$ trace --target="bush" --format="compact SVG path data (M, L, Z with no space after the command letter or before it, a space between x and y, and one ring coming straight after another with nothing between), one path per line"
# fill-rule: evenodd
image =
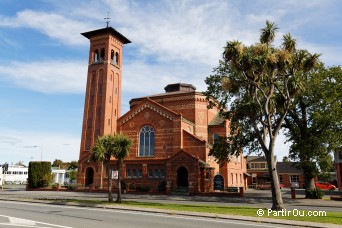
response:
M51 173L51 163L49 162L31 162L29 163L28 174L28 186L32 188L45 187L49 186L51 182L53 177Z
M166 181L164 180L165 181L161 181L158 185L158 191L163 192L167 191L166 190Z
M121 189L126 189L126 183L123 181L121 181Z
M129 190L135 190L135 186L134 183L133 183L129 185Z
M80 188L80 185L76 183L71 183L68 185L68 189L70 190L74 190L78 188L79 186Z
M136 186L136 190L143 192L149 192L151 189L151 187L149 186Z
M306 189L306 198L313 199L322 199L323 195L324 195L323 191L319 188L315 188L314 190L310 190Z

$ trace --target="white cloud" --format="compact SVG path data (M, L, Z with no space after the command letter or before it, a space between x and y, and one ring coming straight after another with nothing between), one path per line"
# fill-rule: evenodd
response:
M70 135L62 133L52 132L27 131L4 129L0 129L0 164L6 162L11 163L15 163L22 160L26 165L30 161L39 161L41 158L45 161L52 161L56 159L60 159L67 162L67 161L78 160L79 155L80 135Z
M35 91L46 93L79 93L84 94L86 82L87 66L86 62L58 61L44 61L28 63L18 62L12 62L7 65L0 65L0 71L4 79L18 86Z
M5 27L9 27L16 28L25 27L35 29L48 36L68 45L83 45L87 44L87 39L80 39L79 33L90 30L91 26L81 21L75 20L71 18L67 18L60 14L43 12L39 12L31 10L25 10L17 13L15 18L11 18L0 16L0 26Z
M148 64L143 62L132 62L127 64L123 70L123 92L141 93L143 95L150 95L164 92L164 87L168 84L176 83L180 82L193 84L197 87L197 91L202 91L206 90L204 81L205 77L209 75L212 69L211 67L206 66L190 65L192 64L185 65L175 62L172 64L168 64L162 63L155 65Z

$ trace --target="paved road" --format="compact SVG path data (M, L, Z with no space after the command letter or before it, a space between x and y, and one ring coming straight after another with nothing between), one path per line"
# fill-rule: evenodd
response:
M105 228L109 227L130 228L161 228L159 227L168 228L182 227L191 228L204 228L213 227L218 228L237 227L241 228L260 227L291 227L285 225L275 224L277 225L267 224L261 224L257 222L238 221L230 219L209 218L189 216L183 216L168 214L121 210L110 209L90 208L67 206L25 203L21 202L16 202L2 201L0 207L0 227L44 227L48 228L57 227L63 228L76 227L88 228L101 227Z

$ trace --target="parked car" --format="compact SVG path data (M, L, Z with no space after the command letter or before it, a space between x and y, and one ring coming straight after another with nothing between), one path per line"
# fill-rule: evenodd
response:
M336 186L327 182L315 182L315 186L316 188L320 188L322 190L336 190Z
M271 189L271 183L267 182L263 183L261 183L257 185L256 189L261 190L266 190Z
M299 183L297 182L291 182L291 188L299 188Z

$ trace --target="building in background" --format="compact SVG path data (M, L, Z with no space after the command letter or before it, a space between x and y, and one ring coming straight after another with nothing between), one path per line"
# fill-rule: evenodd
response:
M3 167L0 168L0 173L3 174L2 179L3 180L5 184L25 184L27 183L28 173L28 167L26 167L18 165L9 165L8 164L7 169L3 169Z
M265 157L261 156L247 156L247 171L250 175L247 179L249 188L258 188L258 185L270 183L270 178ZM279 183L282 184L286 188L290 188L292 183L298 183L300 188L304 188L304 177L303 170L297 167L295 162L276 162L277 171ZM277 160L276 158L275 156L275 160Z

